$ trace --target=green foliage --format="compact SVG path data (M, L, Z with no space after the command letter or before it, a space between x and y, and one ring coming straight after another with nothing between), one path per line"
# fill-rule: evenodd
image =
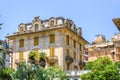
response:
M120 77L118 67L111 61L109 57L102 57L98 58L98 59L94 61L92 65L89 73L85 74L84 74L80 76L82 80L120 80Z
M92 69L93 62L88 62L85 66L85 70L89 70Z
M0 54L0 66L3 66L4 62L3 56Z
M4 48L1 44L0 46L0 51L3 51L4 49Z
M4 62L4 59L2 55L4 51L4 47L0 45L0 66L4 67L3 66Z
M49 79L53 80L55 78L59 78L61 80L66 80L66 74L62 71L60 67L57 67L53 66L55 67L50 67L46 69L46 74L48 75Z
M9 67L4 67L6 68L2 68L0 71L0 79L5 80L5 79L10 80L12 80L11 76L10 76L15 70Z
M29 55L29 59L30 58L35 56L35 52L34 51L30 51L28 57Z
M115 64L119 69L120 67L120 62L115 62Z
M60 68L56 67L50 67L46 69L39 66L37 66L27 63L21 63L18 67L16 71L13 73L12 72L12 76L11 74L13 80L17 79L22 80L26 79L27 80L53 80L55 78L60 78L60 80L65 80L66 79L66 75L65 74Z
M33 65L32 65L28 63L20 63L19 66L18 66L16 71L12 74L11 75L13 80L16 79L24 80L24 79L28 80L32 80L33 77L34 79L34 70Z
M47 59L46 53L44 52L40 52L39 54L40 58Z

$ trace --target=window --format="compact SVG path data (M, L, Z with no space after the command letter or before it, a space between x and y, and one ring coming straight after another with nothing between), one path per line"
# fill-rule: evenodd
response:
M76 47L76 41L74 39L73 45L75 49Z
M67 70L70 70L70 64L69 63L65 64L67 65Z
M54 43L55 41L55 35L53 34L51 35L50 36L50 44Z
M50 23L50 26L53 27L54 27L54 23L53 19Z
M116 48L118 49L118 52L120 52L120 48Z
M34 40L34 46L40 45L39 44L39 37L35 37Z
M74 58L76 61L76 53L74 51Z
M70 56L69 49L66 50L67 56Z
M80 55L80 63L82 60L82 55Z
M69 36L67 34L66 38L66 42L68 46L69 44Z
M20 39L22 40L19 40L19 47L22 48L24 47L24 39Z
M19 60L23 60L23 54L24 56L23 51L22 51L20 52L19 53Z
M55 66L55 63L50 63L50 66Z
M74 70L78 70L78 66L74 66Z
M80 42L79 44L79 48L81 52L82 48L81 50L82 46Z
M39 58L39 54L38 50L34 50L35 54L35 59L38 59Z
M88 61L88 57L84 57L85 61Z
M37 24L35 24L35 31L38 31L39 29L39 25Z
M54 57L54 48L52 48L54 47L50 48L50 56L53 57Z

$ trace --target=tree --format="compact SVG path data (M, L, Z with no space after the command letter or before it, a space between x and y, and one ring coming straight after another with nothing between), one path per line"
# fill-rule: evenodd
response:
M120 77L118 67L111 61L109 57L101 57L99 58L93 62L93 65L91 67L90 72L89 72L86 74L84 74L80 76L82 80L120 80Z
M12 80L11 76L10 76L15 70L9 67L4 67L6 68L2 68L0 71L0 80L2 79L3 80Z
M115 64L120 70L120 62L115 62Z
M59 78L61 80L65 80L66 78L66 76L64 72L58 67L50 67L46 69L47 68L42 68L41 66L37 65L35 66L34 64L26 63L21 63L18 67L16 71L15 72L11 74L12 80L18 79L21 80L25 80L23 79L28 80L53 80L55 78Z
M36 75L35 79L38 80L50 80L47 74L46 73L46 69L43 68L39 66L36 66L36 68L35 73L36 71L35 77Z
M39 57L39 64L41 67L45 67L46 65L46 61L47 57L45 52L40 52L39 55L40 59Z
M48 75L49 79L52 80L55 78L59 78L61 80L66 80L66 74L62 71L60 67L53 66L55 67L48 67L46 70L46 75Z
M35 70L32 64L28 63L20 63L18 67L17 66L17 70L13 73L12 72L11 76L13 80L16 79L25 80L23 79L29 80L33 80L34 78Z
M39 59L37 64L36 64L35 53L34 51L30 51L29 56L28 54L29 58L29 62L32 64L41 65L39 66L44 67L46 66L46 63L47 57L45 52L40 52L38 56L39 56Z
M0 45L0 68L3 67L4 61L3 55L2 57L4 51L4 47Z
M35 64L35 57L34 59L35 55L35 52L34 51L30 51L28 56L29 60L29 61L31 64Z
M85 66L85 70L89 70L92 69L93 62L92 61L88 62Z

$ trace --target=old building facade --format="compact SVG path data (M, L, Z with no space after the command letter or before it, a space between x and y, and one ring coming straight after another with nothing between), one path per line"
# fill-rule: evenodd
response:
M46 67L51 66L59 66L63 69L61 70L78 70L83 69L83 56L82 56L84 48L84 45L88 43L82 36L82 31L80 27L78 28L76 28L76 26L73 22L73 21L69 19L65 19L62 17L58 17L56 18L52 17L49 19L45 20L41 20L38 15L38 17L34 17L34 18L31 23L25 23L27 24L21 23L18 27L18 31L16 31L13 35L7 36L10 42L9 45L12 50L13 48L13 56L12 54L13 60L12 67L16 69L17 65L16 63L25 62L29 62L28 55L31 50L36 52L36 60L38 57L39 52L45 52L48 58L47 61Z
M102 35L97 35L95 38L94 42L92 44L88 45L86 45L86 49L84 53L84 62L93 61L100 57L108 56L113 62L119 62L120 60L120 33L117 34L116 33L114 37L109 40L111 41L106 41L105 37Z

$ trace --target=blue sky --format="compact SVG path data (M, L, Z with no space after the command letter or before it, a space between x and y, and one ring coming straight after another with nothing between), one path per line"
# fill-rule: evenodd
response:
M108 41L112 36L113 38L114 34L119 32L118 30L112 21L113 18L120 18L120 0L1 0L0 5L0 22L5 23L2 25L2 29L0 31L0 39L4 39L8 32L10 35L17 30L19 24L22 23L30 23L35 16L40 16L41 19L47 19L51 17L58 17L62 16L62 17L71 19L78 27L82 27L82 29L83 37L91 43L94 39L96 34L97 36L98 34L102 35L106 35L105 36Z

